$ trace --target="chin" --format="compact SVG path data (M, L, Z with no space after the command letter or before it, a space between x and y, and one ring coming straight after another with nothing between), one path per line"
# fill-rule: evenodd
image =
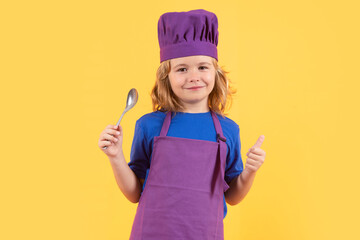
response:
M197 103L203 101L205 101L203 100L207 97L203 96L205 97L191 98L189 98L185 100L185 102L190 103Z

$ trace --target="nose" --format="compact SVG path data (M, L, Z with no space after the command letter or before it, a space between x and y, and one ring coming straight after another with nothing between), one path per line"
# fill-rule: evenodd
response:
M195 70L193 71L191 71L189 75L189 78L190 82L196 82L200 81L200 76L202 75L198 72L200 71Z

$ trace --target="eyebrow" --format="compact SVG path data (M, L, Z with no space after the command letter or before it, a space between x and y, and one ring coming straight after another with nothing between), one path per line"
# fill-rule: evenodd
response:
M205 65L203 64L212 65L210 63L206 62L201 62L197 65ZM186 64L179 64L174 67L175 68L176 68L180 66L189 66Z

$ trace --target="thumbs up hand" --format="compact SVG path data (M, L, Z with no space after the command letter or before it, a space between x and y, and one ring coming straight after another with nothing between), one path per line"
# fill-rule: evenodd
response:
M253 173L257 171L264 162L266 153L265 152L265 151L260 148L262 143L263 143L265 136L263 135L261 135L258 139L256 143L250 148L246 155L249 157L246 160L245 169L243 169Z

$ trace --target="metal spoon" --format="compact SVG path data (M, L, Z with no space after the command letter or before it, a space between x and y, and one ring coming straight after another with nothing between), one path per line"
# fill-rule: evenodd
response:
M122 118L123 118L124 114L133 107L137 103L138 97L138 93L136 89L134 88L132 88L129 92L127 97L127 101L125 109L122 114L116 125L116 127L118 127ZM106 146L102 148L105 149L107 149L107 146ZM114 136L113 134L112 136Z

